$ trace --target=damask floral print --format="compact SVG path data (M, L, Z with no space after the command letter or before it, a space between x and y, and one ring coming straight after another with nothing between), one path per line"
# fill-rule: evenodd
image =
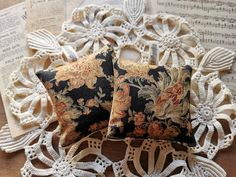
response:
M37 75L44 84L50 95L53 101L55 110L61 130L61 134L60 143L64 146L68 145L93 132L101 129L107 127L111 108L113 93L113 77L113 64L112 62L114 54L113 49L107 46L96 53L80 59L76 61L59 67L54 70L42 71L38 72Z
M117 108L113 110L112 115L113 117L112 122L116 122L118 119L118 121L125 116L126 116L127 113L126 112L128 109L131 103L131 97L129 95L129 85L122 85L119 90L116 91L113 96L113 105L111 105Z
M67 65L61 68L56 69L56 73L55 77L57 85L60 81L64 81L68 80L69 87L68 89L70 90L81 87L81 86L86 85L88 88L93 89L98 77L104 77L105 75L101 66L104 60L97 60L94 55L89 57L85 59L81 59L81 61L75 62L70 65Z
M114 94L111 115L110 117L107 136L112 139L117 138L133 137L136 138L151 138L161 140L171 140L191 144L193 145L195 142L191 132L191 126L189 110L190 89L191 69L189 66L181 67L174 67L170 68L162 66L150 66L146 63L145 66L139 65L130 61L122 60L117 60L114 64L114 74L115 78L114 89Z

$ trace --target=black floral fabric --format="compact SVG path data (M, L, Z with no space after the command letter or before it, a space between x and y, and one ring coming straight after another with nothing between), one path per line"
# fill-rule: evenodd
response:
M146 64L140 64L125 60L117 60L114 64L114 73L115 79L113 100L111 114L109 122L107 137L113 139L120 139L130 137L145 139L148 138L160 140L168 140L186 143L191 146L195 145L195 141L193 137L190 119L190 113L189 109L190 105L190 90L191 72L192 70L190 66L180 67L178 68L174 67L170 68L162 66L154 66Z
M113 96L113 65L112 61L114 56L114 51L110 46L106 46L98 52L78 60L78 61L61 66L53 70L48 70L40 71L36 74L43 83L48 91L53 101L54 107L57 114L59 124L61 128L61 134L60 141L63 147L64 146L68 145L93 132L101 129L107 127L110 114L112 98Z

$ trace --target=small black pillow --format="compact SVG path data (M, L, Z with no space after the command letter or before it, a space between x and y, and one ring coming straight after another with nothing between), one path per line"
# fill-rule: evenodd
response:
M130 137L144 139L149 138L159 140L168 140L175 141L191 145L195 145L195 140L192 131L190 117L190 90L191 72L192 70L190 66L180 67L174 67L156 66L145 64L140 64L125 60L117 60L114 64L114 91L112 107L107 136L112 139L120 139Z
M96 53L80 59L78 61L61 66L52 70L39 71L37 75L43 83L48 91L53 101L55 111L56 111L59 123L61 127L61 136L60 141L62 146L68 145L93 132L101 129L107 127L110 114L112 98L113 96L113 65L112 61L114 56L114 51L110 46L106 46Z

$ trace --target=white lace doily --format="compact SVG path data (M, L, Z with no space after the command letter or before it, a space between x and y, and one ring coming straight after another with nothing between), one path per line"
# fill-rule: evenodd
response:
M125 0L123 11L109 6L97 6L93 5L75 9L70 20L64 23L61 34L56 37L43 29L29 34L28 39L29 48L37 51L32 57L23 58L19 69L12 73L9 86L6 91L10 101L10 108L12 112L19 120L21 126L39 125L38 129L32 131L27 134L15 139L11 137L8 125L3 126L0 132L0 148L6 152L14 152L25 148L26 161L21 171L22 177L41 176L70 177L78 176L83 177L101 176L132 177L140 176L149 177L166 177L170 176L177 177L222 177L226 176L226 172L212 160L218 151L231 145L236 133L236 105L230 91L220 79L219 74L231 68L235 53L219 46L206 53L200 43L199 39L194 31L186 21L179 17L167 14L144 15L144 0ZM118 56L122 55L123 51L129 50L140 54L136 62L147 62L153 54L152 46L156 45L155 58L155 63L162 65L179 66L187 63L195 68L195 72L192 78L191 101L191 114L197 146L193 148L189 148L166 142L156 142L151 140L137 141L129 139L118 142L112 142L105 139L106 130L93 134L66 148L62 148L58 143L58 132L55 114L52 109L52 102L47 92L34 73L40 70L50 68L72 61L80 56L91 53L107 43L113 45ZM114 159L114 155L107 153L106 149L110 148L115 143L114 153L120 159Z

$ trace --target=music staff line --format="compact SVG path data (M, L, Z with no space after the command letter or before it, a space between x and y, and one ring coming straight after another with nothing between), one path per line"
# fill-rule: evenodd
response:
M191 14L171 12L171 14L175 15L180 16L187 19L188 22L194 25L201 25L205 27L223 28L230 29L236 29L236 19L231 18L229 19L222 17L215 17L204 15L195 14ZM159 11L163 13L169 13L166 11Z
M185 2L187 3L185 4L182 2L163 2L159 1L157 1L159 7L160 6L170 7L172 8L174 7L178 9L187 10L201 10L208 13L221 13L225 14L226 11L229 15L232 14L236 13L236 9L233 5L226 7L225 8L225 4L219 5L215 4L214 6L212 3L210 5L206 5L205 2L205 1L198 4L196 4L196 2L192 4L189 3L189 0ZM236 4L235 5L236 7Z

